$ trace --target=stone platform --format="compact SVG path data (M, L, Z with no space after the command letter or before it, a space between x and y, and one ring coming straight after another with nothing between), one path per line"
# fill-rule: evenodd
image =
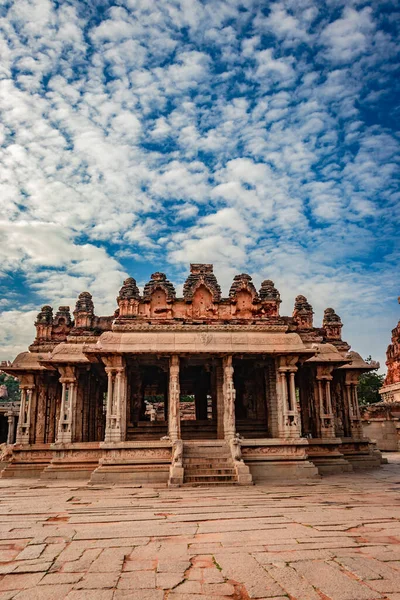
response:
M0 600L118 600L128 598L132 600L246 600L250 598L284 600L400 600L400 455L391 454L387 465L375 471L346 473L294 482L261 484L250 487L165 488L103 483L89 485L85 482L35 479L0 479Z
M183 440L183 464L179 461L179 477L173 466L173 445L170 440L146 441L106 442L22 445L13 445L11 460L0 473L1 478L40 477L44 480L59 480L90 479L91 483L122 483L166 485L224 483L247 485L278 480L292 480L314 478L327 474L335 474L379 467L381 463L381 454L367 439L298 439L240 439L240 453L234 460L228 443L222 440Z

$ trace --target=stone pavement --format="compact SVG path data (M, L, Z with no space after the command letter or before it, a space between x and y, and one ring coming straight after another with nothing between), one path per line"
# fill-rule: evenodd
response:
M388 465L375 471L326 477L317 481L278 483L245 488L233 487L158 489L129 485L102 485L90 486L83 482L43 482L39 480L0 480L0 600L15 598L19 600L123 600L216 600L260 598L303 600L400 600L400 455L390 454Z

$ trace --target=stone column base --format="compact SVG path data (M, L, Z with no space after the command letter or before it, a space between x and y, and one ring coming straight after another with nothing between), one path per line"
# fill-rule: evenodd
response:
M376 452L374 445L367 438L356 440L348 438L344 438L340 449L346 459L352 466L354 470L370 469L380 467L382 463L380 453Z
M241 485L253 485L253 478L249 467L243 462L244 463L235 463L235 468L237 479L238 484Z
M172 466L170 468L169 474L168 487L178 487L182 485L183 484L184 472L184 467Z

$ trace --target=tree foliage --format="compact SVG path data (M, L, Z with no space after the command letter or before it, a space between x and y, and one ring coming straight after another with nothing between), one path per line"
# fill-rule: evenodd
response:
M9 401L14 402L19 401L20 397L19 383L17 379L4 373L0 372L0 385L6 385L8 393L8 398L2 399L5 401Z
M360 405L374 404L382 400L378 390L382 387L384 381L385 375L378 374L377 369L364 373L360 376L358 388L358 397ZM365 359L367 362L371 362L371 355Z

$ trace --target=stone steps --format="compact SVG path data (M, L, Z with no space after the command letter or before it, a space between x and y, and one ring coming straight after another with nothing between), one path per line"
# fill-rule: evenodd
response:
M213 466L219 468L225 468L231 466L231 461L227 459L214 460L205 457L199 458L194 457L192 458L185 458L183 461L184 466L190 468L212 468Z
M232 475L185 475L183 483L196 483L199 485L208 485L218 483L237 483L236 478Z
M127 433L126 437L127 441L144 440L158 440L162 437L167 435L168 426L166 421L139 421L137 425L128 425L127 429Z
M196 476L203 477L226 476L235 476L235 472L234 468L222 468L224 469L216 468L207 468L203 469L197 469L196 472ZM189 477L191 476L190 474Z
M250 439L257 439L264 438L268 436L267 429L267 425L265 421L253 420L236 420L236 431L245 438Z
M184 484L197 486L204 485L229 485L237 483L237 477L229 449L225 442L209 440L203 444L198 442L184 443L183 465L184 467Z

